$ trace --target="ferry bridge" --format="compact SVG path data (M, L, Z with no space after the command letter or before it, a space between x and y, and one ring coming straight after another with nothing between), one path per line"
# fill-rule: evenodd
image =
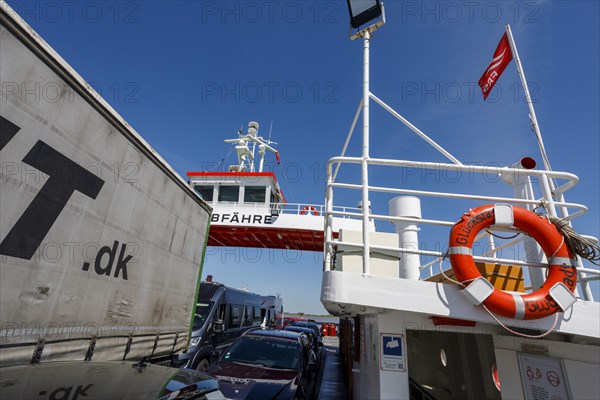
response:
M234 144L238 160L237 164L229 166L228 171L204 171L187 173L190 186L207 202L213 207L208 243L209 246L253 247L258 248L287 249L322 252L324 248L324 205L288 203L273 172L263 172L264 157L267 151L274 153L279 161L278 151L272 146L276 143L257 135L258 123L250 121L246 135L238 131L238 138L225 140L226 143ZM362 212L360 208L338 207L334 210L339 214L331 220L334 238L338 235L340 229L358 231L362 226ZM369 230L375 232L375 227L373 222ZM258 155L255 161L255 155L258 150Z

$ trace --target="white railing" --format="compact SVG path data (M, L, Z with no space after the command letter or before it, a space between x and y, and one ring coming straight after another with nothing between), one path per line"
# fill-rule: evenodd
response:
M281 214L288 214L297 215L317 212L319 216L323 216L325 213L325 206L320 204L300 203L275 203L271 205L271 209L279 209ZM360 214L361 209L354 207L346 207L338 206L334 207L334 211L344 218L352 218L353 215L358 215L359 217L363 214Z
M225 208L231 211L252 211L257 213L262 212L270 212L273 214L300 215L313 214L311 215L323 216L325 211L325 206L321 204L301 203L260 203L254 202L250 203L230 202L212 202L211 205L214 209ZM347 219L358 218L362 216L360 208L354 207L347 207L337 206L332 209L342 217Z
M472 177L476 176L511 175L521 178L528 177L538 181L541 197L533 199L524 199L511 196L484 195L462 192L446 192L429 190L375 186L367 186L369 195L374 194L406 195L422 197L437 202L448 202L454 200L465 200L466 209L457 209L451 220L429 219L419 219L417 223L423 230L436 226L451 228L462 214L475 204L498 203L508 203L530 208L544 207L548 215L563 218L570 221L585 214L588 208L581 204L565 202L564 193L578 183L578 177L570 173L541 170L530 170L518 168L497 167L384 159L367 159L368 166L388 166L400 171L404 168L412 171L455 171ZM390 216L371 212L367 206L363 209L346 210L333 204L334 191L348 190L361 192L365 189L362 184L341 183L335 182L335 176L340 164L360 164L365 161L359 157L336 157L329 160L327 168L328 177L326 189L325 210L325 241L324 270L332 269L332 261L338 248L347 248L361 250L363 254L372 254L376 252L395 255L401 258L403 254L416 254L433 260L421 266L421 270L433 275L435 265L444 260L446 254L440 250L430 250L419 248L405 248L374 245L367 243L351 243L333 239L332 222L333 217L357 218L395 222L401 221L415 223L415 219ZM493 237L486 232L481 232L478 238L489 236L490 249L473 257L477 261L533 267L548 267L544 264L527 262L517 258L502 258L497 256L501 250L517 245L521 239L513 240L496 248ZM600 273L598 269L585 268L581 259L577 257L580 288L585 300L594 300L588 282L600 279ZM487 193L512 192L512 188L499 180L493 183L482 182L496 187L490 189ZM363 274L370 275L369 262L363 258ZM480 182L470 182L466 187L480 187ZM416 174L400 173L395 176L409 177ZM563 183L551 191L552 185L559 181ZM453 188L465 188L465 185L453 185ZM510 231L518 233L514 227ZM446 236L442 243L448 242ZM597 238L588 237L597 242Z

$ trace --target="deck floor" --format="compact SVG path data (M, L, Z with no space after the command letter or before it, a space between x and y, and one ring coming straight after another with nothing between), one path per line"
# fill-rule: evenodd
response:
M317 390L317 400L343 400L347 399L347 389L343 380L342 367L339 355L339 337L325 336L323 340L324 345L322 349L323 353L323 360L321 369L319 375Z

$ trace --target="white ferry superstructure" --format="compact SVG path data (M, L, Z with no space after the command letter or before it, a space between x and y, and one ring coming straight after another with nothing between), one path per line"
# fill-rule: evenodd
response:
M267 152L273 153L279 161L279 154L274 147L275 143L258 135L259 123L250 121L246 134L238 132L238 138L225 140L225 143L234 144L238 163L230 166L227 171L204 171L187 173L189 183L204 200L213 207L208 243L209 246L249 247L314 251L323 252L324 224L324 205L305 203L291 204L287 202L274 172L264 171L264 162ZM341 229L360 229L361 221L355 218L342 217L332 220L334 236ZM340 212L359 214L360 209L356 207L339 208ZM374 222L369 229L375 231Z
M568 248L566 236L576 237L572 231L562 237L556 227L569 228L573 220L586 214L587 206L566 201L564 196L579 180L574 174L536 167L536 162L528 156L507 167L466 165L369 90L369 49L372 32L384 23L386 18L350 36L363 41L363 95L340 156L328 160L325 205L325 245L321 301L330 314L341 317L340 343L346 383L353 399L548 399L600 399L600 305L594 298L590 283L600 278L600 273ZM376 158L369 152L369 110L370 106L380 106L440 153L449 162ZM334 236L332 219L345 214L338 211L342 191L355 190L366 204L374 204L359 211L363 224L359 230L342 230ZM453 172L455 177L468 177L468 182L459 180L446 191L434 183L426 186L420 178L441 172ZM344 154L362 112L362 154L352 157ZM385 169L404 179L388 179L383 187L370 184L370 175ZM362 173L341 181L337 179L338 170L349 164L361 167ZM586 242L592 259L598 262L598 238L581 235L578 243ZM370 232L364 228L374 220L381 226L391 222L396 232Z

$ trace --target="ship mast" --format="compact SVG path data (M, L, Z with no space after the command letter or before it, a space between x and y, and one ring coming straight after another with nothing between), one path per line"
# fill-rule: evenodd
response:
M238 164L229 166L229 171L234 172L263 172L265 153L269 151L277 155L278 151L272 146L278 143L264 138L258 135L259 124L254 121L248 122L248 129L246 134L243 134L242 131L238 132L238 138L224 140L225 143L236 144L236 150L238 158ZM258 149L259 158L258 163L258 171L255 170L255 153L257 147Z

